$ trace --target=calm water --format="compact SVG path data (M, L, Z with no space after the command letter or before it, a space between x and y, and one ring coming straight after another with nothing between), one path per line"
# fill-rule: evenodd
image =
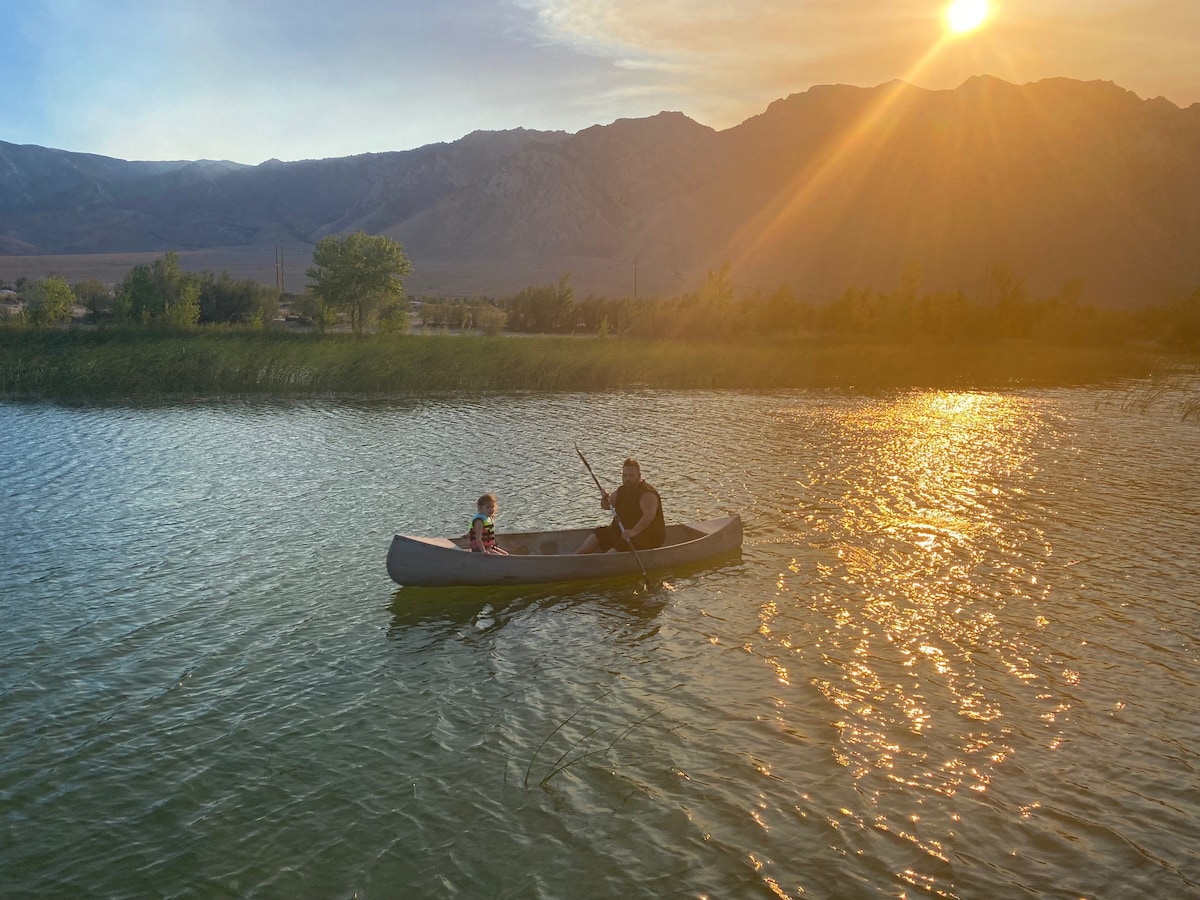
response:
M459 398L380 404L198 405L100 410L0 404L0 617L0 896L203 897L1200 897L1200 426L1166 404L1132 409L1123 392L1081 389L1000 394L915 393L880 397L666 393ZM574 440L613 484L625 455L637 455L675 520L741 512L748 532L742 556L712 571L674 573L648 590L635 582L504 591L397 589L383 567L392 532L461 533L482 490L499 492L501 531L573 526L603 521Z

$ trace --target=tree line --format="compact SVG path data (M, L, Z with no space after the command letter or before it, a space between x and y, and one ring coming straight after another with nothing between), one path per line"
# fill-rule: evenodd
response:
M52 275L34 283L18 278L15 294L23 300L23 309L7 316L9 325L53 326L71 322L76 305L85 309L85 321L93 324L154 325L181 328L220 323L262 324L275 316L279 308L279 297L276 291L254 280L235 280L227 273L189 273L181 270L177 254L172 251L148 265L135 265L118 284L112 288L93 278L71 285L64 277Z
M423 329L453 329L486 333L577 334L691 341L815 334L964 341L1013 337L1092 345L1143 339L1188 352L1200 350L1200 288L1139 309L1100 309L1082 303L1083 280L1069 281L1051 296L1033 297L1025 279L1007 263L995 263L985 274L979 296L924 290L921 268L909 265L892 291L850 287L829 302L801 300L791 286L736 292L728 263L710 272L697 290L669 297L630 298L576 297L570 275L499 298L407 298L402 281L413 269L401 245L387 238L359 233L326 236L315 246L305 293L288 299L292 314L303 324L321 331L343 321L356 333L408 333L411 313L418 315ZM55 275L38 282L17 281L24 309L6 317L9 325L54 326L70 320L73 306L83 306L89 322L179 328L222 323L262 326L279 315L281 298L275 290L252 280L235 280L227 274L182 272L176 252L170 252L148 265L136 265L113 290L93 279L72 285Z
M1034 297L1025 279L1006 263L996 263L985 272L979 296L969 297L962 291L926 291L920 267L908 266L895 289L849 288L830 301L818 302L802 299L787 284L771 290L735 291L728 264L710 272L698 290L669 297L607 299L592 296L576 301L567 276L555 284L531 287L496 303L508 316L509 330L537 333L584 333L654 339L697 341L803 335L868 336L907 340L977 341L1010 338L1095 346L1139 340L1154 341L1172 349L1200 352L1200 286L1163 301L1136 308L1104 309L1082 303L1083 279L1068 280L1051 296Z

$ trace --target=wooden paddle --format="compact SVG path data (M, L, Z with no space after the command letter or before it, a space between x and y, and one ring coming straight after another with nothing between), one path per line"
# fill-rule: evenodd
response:
M624 536L627 534L625 526L620 517L615 505L609 500L614 517L619 525L622 535L628 544L643 575L644 581L644 587L649 588L650 582L647 572L631 539ZM576 451L603 497L609 497L608 492L604 489L581 450L576 441L575 446Z

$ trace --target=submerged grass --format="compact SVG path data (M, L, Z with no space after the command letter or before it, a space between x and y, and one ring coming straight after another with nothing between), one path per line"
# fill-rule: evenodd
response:
M1062 347L1027 341L948 343L825 338L814 336L765 340L738 339L693 343L589 337L414 335L369 337L262 330L208 329L180 332L110 329L0 330L0 396L76 400L241 396L290 397L335 396L392 396L438 392L529 390L608 390L641 387L672 389L773 389L807 387L870 390L917 387L983 389L1035 385L1096 383L1151 374L1167 364L1144 347Z

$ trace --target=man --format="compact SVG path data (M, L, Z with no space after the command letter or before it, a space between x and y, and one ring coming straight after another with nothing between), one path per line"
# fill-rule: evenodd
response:
M602 492L601 507L615 511L612 524L598 528L587 537L576 552L581 553L628 551L632 548L647 549L661 546L665 538L665 524L660 496L654 488L642 480L639 463L634 459L625 459L622 470L622 485L611 495L606 491Z

